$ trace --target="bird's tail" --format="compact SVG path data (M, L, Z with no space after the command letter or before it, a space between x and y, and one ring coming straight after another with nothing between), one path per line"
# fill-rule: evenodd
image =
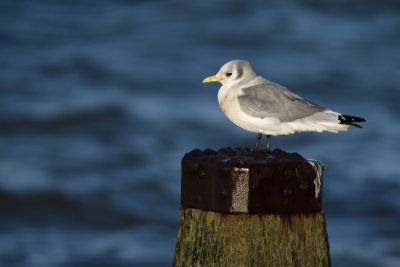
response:
M359 117L351 116L347 115L339 114L338 119L340 122L340 124L343 124L356 127L359 128L363 128L363 127L357 124L354 123L357 122L365 122L365 119Z

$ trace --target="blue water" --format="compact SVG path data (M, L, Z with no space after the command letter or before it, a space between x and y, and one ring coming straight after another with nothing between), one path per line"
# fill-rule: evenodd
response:
M303 0L296 3L227 1L29 1L9 1L0 2L0 266L171 266L178 227L180 194L180 158L191 149L253 146L256 136L235 126L224 116L217 103L218 84L200 84L203 78L215 74L223 63L233 59L248 59L258 73L271 80L282 84L306 98L339 112L366 118L365 128L338 134L312 133L272 138L272 146L322 161L324 165L324 209L327 221L333 266L400 266L400 75L400 5L398 1L325 1Z

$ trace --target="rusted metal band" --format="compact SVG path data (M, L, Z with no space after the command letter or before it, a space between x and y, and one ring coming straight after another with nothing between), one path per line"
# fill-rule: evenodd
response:
M296 153L287 153L281 150L277 149L270 154L260 151L254 152L249 149L238 149L224 148L217 152L209 149L204 151L194 150L184 156L182 162L181 205L185 208L194 208L224 213L236 213L259 214L273 213L278 214L322 212L322 174L323 168L320 162L307 160Z

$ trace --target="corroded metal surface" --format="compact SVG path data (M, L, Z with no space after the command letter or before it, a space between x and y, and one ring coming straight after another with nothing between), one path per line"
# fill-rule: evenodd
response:
M182 162L181 205L186 208L194 208L225 213L243 213L254 214L275 213L279 214L296 213L305 213L322 212L322 165L317 161L306 160L297 153L287 153L278 149L269 154L264 151L253 152L249 149L238 149L225 148L218 151L208 149L204 151L194 150L184 156Z

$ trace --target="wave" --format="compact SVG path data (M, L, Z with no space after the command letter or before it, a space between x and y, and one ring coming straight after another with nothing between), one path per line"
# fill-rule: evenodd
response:
M54 225L69 227L112 228L112 229L130 227L146 223L146 219L134 215L125 211L122 211L110 203L100 198L78 197L70 196L57 192L46 192L25 194L17 193L13 193L0 188L0 209L2 220L1 224L4 226L8 222L21 228L21 224L33 225L39 227L46 227Z

